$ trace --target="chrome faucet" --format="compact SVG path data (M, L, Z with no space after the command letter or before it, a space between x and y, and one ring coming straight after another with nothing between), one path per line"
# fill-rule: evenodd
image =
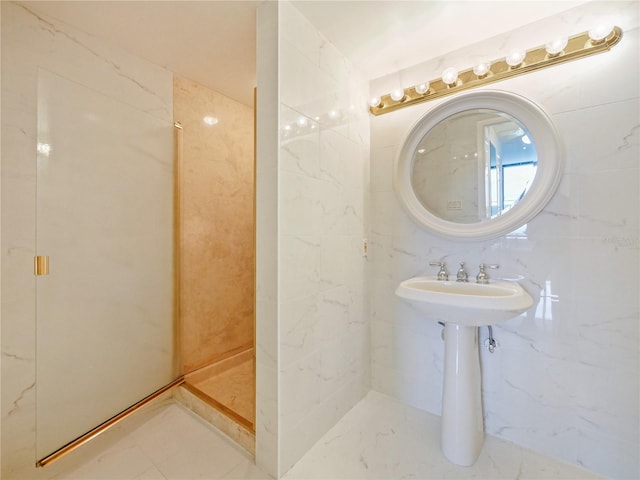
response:
M457 279L456 277L457 282L468 282L468 275L464 268L464 262L460 262L460 267L457 272Z
M479 265L480 270L476 277L476 279L477 283L482 284L488 284L489 282L489 277L484 268L488 268L495 269L499 268L499 265L495 264L485 264L483 263Z
M440 281L447 281L449 276L447 271L446 270L446 264L443 262L430 262L430 266L435 266L440 267L440 269L437 274L437 279Z

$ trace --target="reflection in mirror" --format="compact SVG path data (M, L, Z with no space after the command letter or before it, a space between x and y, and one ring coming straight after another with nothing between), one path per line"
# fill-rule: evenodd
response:
M524 97L504 91L483 90L459 95L429 110L410 130L397 154L394 164L394 189L402 206L412 219L429 231L451 239L473 241L492 239L517 230L537 215L553 196L562 178L564 161L559 136L551 119L542 108Z
M473 109L456 113L438 123L421 138L413 155L411 171L411 183L418 201L434 215L444 220L464 224L476 223L495 218L510 210L525 196L535 177L538 163L536 148L532 135L525 126L506 113L490 109Z

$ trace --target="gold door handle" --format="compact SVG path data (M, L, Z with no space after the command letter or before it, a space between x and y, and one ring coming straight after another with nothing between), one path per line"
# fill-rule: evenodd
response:
M34 275L39 276L49 275L49 256L34 256Z

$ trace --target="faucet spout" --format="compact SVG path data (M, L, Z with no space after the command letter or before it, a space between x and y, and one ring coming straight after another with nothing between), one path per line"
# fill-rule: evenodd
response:
M456 278L457 282L468 282L468 275L464 268L465 263L461 261L460 266L460 268L458 269Z

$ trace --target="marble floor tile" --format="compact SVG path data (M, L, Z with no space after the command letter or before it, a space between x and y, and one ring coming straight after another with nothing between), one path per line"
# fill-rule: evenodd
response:
M439 417L405 405L383 394L371 392L350 411L284 476L284 480L339 479L458 479L469 478L492 479L560 479L582 480L601 478L594 474L492 437L488 436L479 459L473 467L459 467L446 462L439 449ZM41 478L61 480L79 479L83 480L106 479L110 480L267 479L271 478L255 466L252 457L222 434L177 403L169 401L158 405L151 405L97 439L51 467L50 474Z
M480 457L472 467L460 467L447 462L440 450L440 417L403 404L385 395L375 392L371 392L349 412L328 432L311 449L284 477L285 480L314 479L459 479L470 478L493 479L595 479L601 477L571 465L535 453L491 436L487 436Z

